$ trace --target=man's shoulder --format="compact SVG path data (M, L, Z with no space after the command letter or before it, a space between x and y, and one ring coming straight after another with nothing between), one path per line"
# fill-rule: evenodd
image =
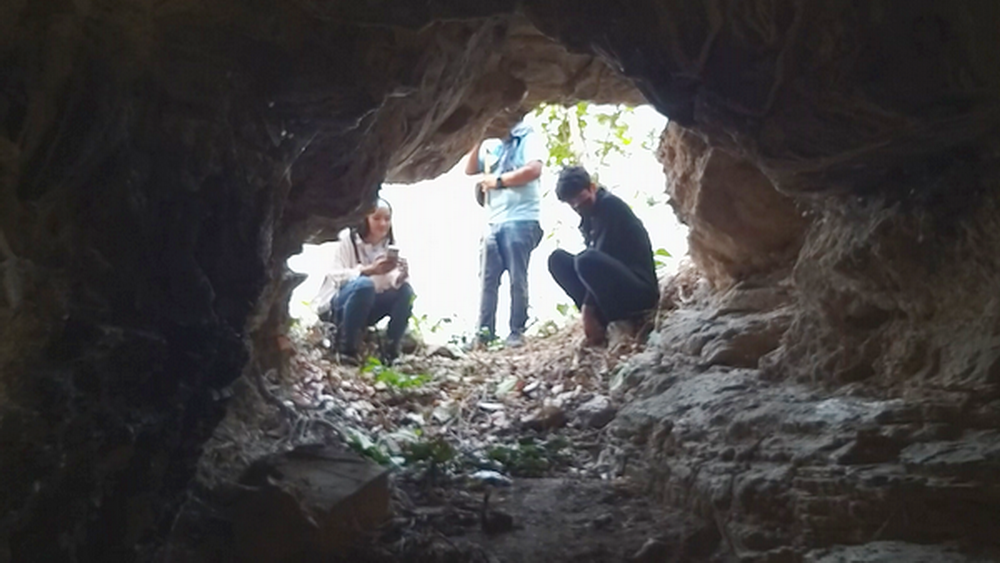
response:
M611 211L615 211L626 210L631 211L631 208L622 199L605 188L601 188L598 196L597 205L601 208Z

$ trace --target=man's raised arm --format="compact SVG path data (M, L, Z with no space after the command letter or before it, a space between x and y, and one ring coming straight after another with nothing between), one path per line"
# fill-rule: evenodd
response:
M468 175L472 175L480 173L479 153L482 142L480 139L474 146L467 157L465 173Z

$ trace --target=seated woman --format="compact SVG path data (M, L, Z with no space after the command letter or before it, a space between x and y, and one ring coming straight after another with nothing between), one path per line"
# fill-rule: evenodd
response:
M408 281L408 264L395 253L392 225L392 208L386 200L379 199L373 211L368 214L360 226L342 233L334 253L333 262L318 295L313 301L322 318L331 318L338 328L335 347L344 361L355 364L358 360L358 348L362 331L388 315L390 319L387 332L387 348L383 350L383 361L391 363L399 356L401 340L410 318L414 292Z

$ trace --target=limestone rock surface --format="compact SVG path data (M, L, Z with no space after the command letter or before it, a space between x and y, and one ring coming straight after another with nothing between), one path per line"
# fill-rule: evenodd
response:
M710 146L697 134L671 122L662 135L658 155L664 169L670 201L678 218L690 228L688 240L690 256L699 269L716 285L725 286L754 274L771 271L791 263L799 249L808 223L804 213L790 197L778 192L771 180L752 162Z
M988 397L973 399L961 392L913 381L895 390L862 382L818 384L811 378L796 382L769 371L773 358L780 355L779 342L799 339L789 316L799 298L784 282L766 291L766 283L747 291L736 288L724 294L709 292L668 314L650 340L654 348L629 360L615 392L625 403L610 427L647 456L646 477L665 500L716 521L737 556L746 561L798 561L981 560L941 547L905 544L958 542L987 547L998 530L991 514L998 508L996 465L1000 440L991 426L998 413L997 403ZM758 364L709 361L714 350L771 330L759 320L785 311L780 335L768 338L773 350L760 356ZM717 319L726 319L721 331Z

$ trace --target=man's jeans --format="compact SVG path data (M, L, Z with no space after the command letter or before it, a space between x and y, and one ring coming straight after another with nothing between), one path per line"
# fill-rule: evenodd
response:
M527 320L528 302L528 267L531 253L541 240L543 232L538 221L513 221L490 226L490 233L483 240L481 251L481 274L482 286L481 303L478 327L480 331L480 338L491 340L495 339L495 326L499 287L504 270L509 273L511 288L510 334L523 334Z
M331 307L338 330L338 351L349 354L356 354L362 330L368 326L372 326L387 315L390 317L387 332L389 349L382 352L387 356L394 358L399 352L400 343L407 326L411 311L414 292L409 283L405 283L397 289L392 289L376 294L374 283L369 277L361 276L345 284L333 299Z

